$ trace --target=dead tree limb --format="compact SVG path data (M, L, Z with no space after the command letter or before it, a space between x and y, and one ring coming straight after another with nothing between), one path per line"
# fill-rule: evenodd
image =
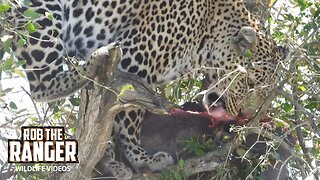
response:
M107 46L108 52L100 54L96 58L103 62L99 68L98 68L96 77L93 81L95 85L93 89L84 89L81 93L81 100L79 117L79 121L76 127L74 137L78 142L78 154L79 164L70 164L74 168L69 172L61 175L61 179L83 179L90 178L93 169L96 164L101 158L106 148L111 132L114 118L117 113L129 106L138 106L144 108L148 108L148 110L159 113L163 113L175 106L164 98L153 91L151 87L144 83L142 81L138 76L118 71L117 69L117 65L121 56L121 51L120 47ZM129 85L134 89L125 89L125 87Z

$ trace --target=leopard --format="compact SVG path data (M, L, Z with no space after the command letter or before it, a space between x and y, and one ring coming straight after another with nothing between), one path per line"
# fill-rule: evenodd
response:
M29 33L25 44L21 47L18 43L19 36L15 33L12 48L18 60L25 60L24 68L30 87L31 98L39 102L49 102L70 96L87 85L90 79L96 75L95 70L100 63L91 54L97 50L111 44L115 46L116 42L121 43L122 57L117 67L120 71L135 74L144 82L155 88L159 87L182 78L191 78L200 74L204 74L209 85L203 96L203 101L208 111L226 114L230 117L236 117L240 114L250 114L272 91L276 84L279 63L286 57L284 48L276 44L272 37L263 31L259 22L246 8L243 1L238 0L97 0L32 0L19 4L13 11L14 25L19 29L24 29L29 20L24 17L23 11L30 10L42 15L33 19L37 26L37 30ZM160 151L150 156L141 146L140 137L140 130L146 110L140 107L131 107L121 111L115 116L112 135L106 153L106 159L105 168L110 170L111 175L118 178L132 178L132 172L148 171L155 172L160 171L173 163L173 157L168 153ZM115 160L113 150L114 146L120 146L126 159L131 163L132 169ZM65 65L74 58L84 60L85 64L75 67L69 67Z

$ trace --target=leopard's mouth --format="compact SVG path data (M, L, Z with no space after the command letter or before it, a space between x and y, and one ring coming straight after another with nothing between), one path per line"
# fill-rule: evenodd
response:
M207 107L205 107L209 115L216 121L231 121L236 119L237 118L233 116L229 113L228 112L226 108L225 103L224 101L220 99L216 103L211 105Z

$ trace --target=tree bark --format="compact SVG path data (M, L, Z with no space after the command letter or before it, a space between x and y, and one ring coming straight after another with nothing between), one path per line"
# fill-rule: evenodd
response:
M78 156L79 164L69 164L72 168L70 172L62 174L61 179L82 179L90 177L92 169L95 165L98 159L101 158L106 147L106 142L110 136L112 125L112 118L113 112L111 109L116 99L116 95L108 89L96 86L91 90L83 89L81 92L81 101L79 113L79 121L75 129L74 137L78 142ZM109 49L109 54L106 58L106 62L100 68L98 72L102 72L94 81L98 83L101 83L109 87L114 74L113 73L118 61L121 56L121 51L119 47L113 49Z

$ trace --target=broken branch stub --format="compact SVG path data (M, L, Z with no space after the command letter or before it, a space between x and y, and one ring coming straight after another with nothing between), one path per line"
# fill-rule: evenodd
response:
M116 99L116 94L105 88L101 88L100 86L96 86L91 90L83 89L81 92L81 102L79 110L79 121L75 128L74 138L78 141L78 156L79 164L69 164L72 167L70 171L61 175L59 179L82 179L90 177L92 169L101 157L106 147L106 143L110 136L112 127L112 121L111 114L108 110L113 106ZM113 78L113 73L122 55L120 47L116 43L108 46L104 47L104 53L99 52L100 49L91 55L96 56L95 58L100 64L97 69L95 77L93 80L95 84L103 84L104 86L108 86Z

